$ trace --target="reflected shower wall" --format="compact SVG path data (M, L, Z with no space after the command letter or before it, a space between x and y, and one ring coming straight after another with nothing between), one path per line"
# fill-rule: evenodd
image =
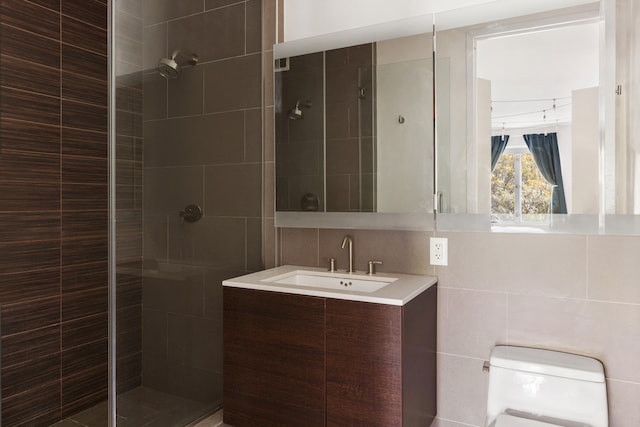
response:
M277 210L287 211L372 212L376 210L376 182L375 115L376 99L375 76L375 44L366 44L287 58L289 63L275 74L275 96L276 150Z
M325 211L324 184L325 180L324 137L325 133L324 124L324 54L320 52L290 58L288 67L275 73L276 114L275 119L277 141L276 158L277 194L277 202L278 210L308 210ZM308 195L303 208L302 203L304 194ZM293 111L300 111L296 115Z

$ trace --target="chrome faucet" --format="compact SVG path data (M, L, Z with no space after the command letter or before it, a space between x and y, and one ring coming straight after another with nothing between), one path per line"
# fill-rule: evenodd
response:
M343 250L348 242L348 246L349 266L347 271L348 273L352 273L354 272L353 265L353 240L350 235L346 235L343 239L341 246Z

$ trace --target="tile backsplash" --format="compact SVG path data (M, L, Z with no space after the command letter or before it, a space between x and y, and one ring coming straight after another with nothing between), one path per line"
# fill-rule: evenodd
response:
M342 230L284 228L279 231L279 260L281 264L326 266L328 257L336 258L340 269L347 265L347 253L339 247L343 235L351 234L355 241L355 265L363 271L369 258L383 260L379 271L437 275L439 279L438 346L438 427L483 426L486 406L488 375L482 372L482 364L497 343L545 348L576 353L597 358L604 363L607 379L610 425L614 427L640 425L640 409L636 403L640 398L640 287L637 279L640 268L637 257L640 252L640 237L569 235L542 235L453 232L436 234L449 239L449 266L435 268L429 265L428 240L431 232Z

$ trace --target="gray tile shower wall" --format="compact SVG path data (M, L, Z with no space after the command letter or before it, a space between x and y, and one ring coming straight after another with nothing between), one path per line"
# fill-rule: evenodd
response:
M473 233L437 233L449 239L449 265L435 270L429 264L428 239L432 233L422 232L307 229L280 229L280 263L326 267L328 257L336 257L340 269L347 264L346 255L339 245L344 234L352 234L355 239L356 268L363 271L368 259L382 259L380 271L438 275L439 281L438 333L438 427L483 426L486 411L487 375L482 372L483 361L487 360L494 344L509 344L553 349L591 356L603 361L606 372L611 427L640 425L640 330L640 293L638 289L640 237L624 236L549 235Z
M144 256L145 260L143 302L143 385L202 401L222 403L222 377L221 354L222 332L221 281L227 278L263 268L262 253L263 237L263 170L262 123L263 117L262 2L258 0L234 1L170 1L150 0L144 2L143 90L144 96ZM156 70L158 59L171 56L177 49L186 55L198 54L198 65L182 67L179 79L162 79ZM199 205L205 214L198 222L190 223L181 221L179 214L189 204Z
M0 4L0 130L2 137L0 160L0 284L2 359L1 367L2 399L1 425L45 425L58 421L62 417L106 398L107 382L107 167L107 1L93 0L46 0L38 1L8 0Z

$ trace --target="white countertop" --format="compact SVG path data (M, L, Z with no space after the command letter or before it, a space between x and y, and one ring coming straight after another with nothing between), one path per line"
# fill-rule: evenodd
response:
M285 293L356 301L401 306L406 304L418 295L437 283L437 278L433 276L413 275L394 273L376 273L373 277L360 272L350 273L339 271L330 273L326 269L311 267L285 265L230 279L224 281L222 286ZM318 287L278 283L269 280L277 276L289 274L297 271L316 272L333 277L349 279L393 278L398 279L375 292L359 292L348 289L330 289Z

